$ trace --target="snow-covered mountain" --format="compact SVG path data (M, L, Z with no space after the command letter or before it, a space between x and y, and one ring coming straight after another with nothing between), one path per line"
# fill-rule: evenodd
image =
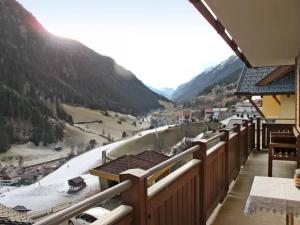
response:
M244 66L243 62L236 56L232 56L215 66L207 69L191 80L181 85L176 89L170 99L178 103L183 103L191 100L194 98L207 87L213 87L213 85L218 83L219 81L229 79L235 79L237 80Z
M169 99L171 99L172 96L175 90L172 88L165 87L160 89L158 88L153 88L155 87L148 86L148 88L160 95L161 95Z

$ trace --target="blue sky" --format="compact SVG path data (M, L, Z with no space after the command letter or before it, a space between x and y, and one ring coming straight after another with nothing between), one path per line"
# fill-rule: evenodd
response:
M232 55L232 51L191 4L188 0L63 0L17 0L35 16L48 31L59 36L73 38L83 43L101 54L114 58L116 62L131 71L146 84L157 88L168 87L175 87L195 76L208 67L214 65Z

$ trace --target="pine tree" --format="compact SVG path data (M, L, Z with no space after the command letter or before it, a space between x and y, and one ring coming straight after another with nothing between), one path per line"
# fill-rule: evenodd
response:
M6 130L3 116L0 113L0 152L6 152L4 151L8 150L9 146L9 140Z

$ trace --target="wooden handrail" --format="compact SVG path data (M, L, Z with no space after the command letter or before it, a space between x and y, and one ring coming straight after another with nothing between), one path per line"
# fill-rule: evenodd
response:
M188 171L194 167L200 164L201 161L196 159L194 159L192 160L172 173L172 176L168 176L161 180L157 183L149 188L148 191L148 198L150 199L166 187L170 184L172 183L187 172Z
M149 177L159 171L166 167L167 167L182 159L186 156L195 152L199 150L201 148L197 145L193 147L171 158L166 161L162 162L162 163L157 165L153 167L148 170L147 171L146 177Z
M95 195L84 200L78 203L48 217L34 224L37 225L56 225L61 223L83 212L92 207L94 207L98 205L102 202L115 196L127 190L132 186L132 182L129 180L127 180L108 189Z
M108 214L102 218L98 220L91 224L92 225L109 225L114 224L120 220L121 219L128 215L132 212L133 212L133 208L129 206L123 205L120 206L112 211Z
M222 132L206 140L205 139L201 139L201 141L206 143L207 144L208 144L219 138L223 137L225 134L226 133Z
M249 144L250 138L254 130L253 120L246 120L241 131L241 125L237 124L233 128L221 130L218 134L206 140L200 139L194 143L194 146L160 164L153 167L146 171L139 169L127 170L120 175L121 183L82 201L43 220L36 223L36 225L52 225L59 224L77 215L90 208L98 205L105 200L110 198L118 194L122 194L122 202L124 207L117 212L115 210L110 213L107 220L98 221L93 224L98 225L121 224L118 219L123 219L127 221L125 224L129 224L131 219L134 225L146 225L149 218L148 205L154 201L159 202L161 197L160 194L164 192L163 197L166 197L172 189L176 196L176 191L178 191L177 182L183 182L187 186L183 187L187 194L189 200L194 199L194 203L198 205L197 209L199 213L197 217L203 224L214 208L216 204L224 199L227 193L229 184L238 174L242 163L246 160L251 149L249 149ZM193 153L193 159L152 186L148 189L147 182L147 178L158 172L165 168L169 167ZM214 193L209 192L211 179L215 183L220 184ZM219 171L216 180L212 175L214 170ZM187 192L191 188L194 197ZM213 147L208 147L208 143L213 143ZM210 201L205 203L207 195ZM234 130L234 133L230 135L230 130ZM221 184L217 179L222 179ZM192 190L197 186L197 191ZM256 119L260 122L260 117Z
M207 155L209 155L213 153L213 152L217 150L224 145L225 145L225 142L222 141L220 142L207 150Z

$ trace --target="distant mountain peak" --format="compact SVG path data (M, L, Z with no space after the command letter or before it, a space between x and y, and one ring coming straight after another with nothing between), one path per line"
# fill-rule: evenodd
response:
M167 87L161 88L156 88L149 86L147 87L149 88L156 93L161 95L169 99L171 99L171 97L173 94L175 90L175 89Z

